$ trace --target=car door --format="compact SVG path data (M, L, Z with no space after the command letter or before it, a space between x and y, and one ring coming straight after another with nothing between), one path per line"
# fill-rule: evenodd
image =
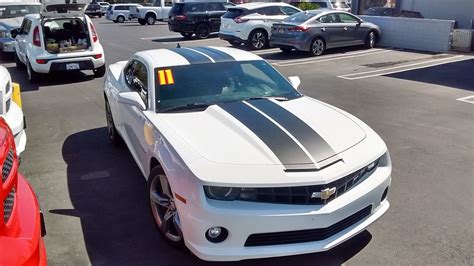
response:
M219 30L221 21L221 16L223 16L226 12L223 4L219 2L208 2L206 5L206 12L208 15L208 19L211 27L211 31L214 32Z
M341 41L345 38L345 35L342 23L339 23L337 15L335 13L331 13L320 17L316 20L322 24L319 25L319 29L325 37L326 45L327 48L340 46Z
M118 109L120 113L121 121L123 127L129 143L129 147L138 162L139 166L143 169L143 166L146 159L146 153L149 145L146 141L144 134L145 126L149 124L143 111L138 107L123 103L119 103ZM149 75L151 74L146 65L141 61L137 59L132 59L124 69L124 75L125 89L126 91L137 92L140 96L148 109L149 104L148 99Z
M17 55L18 55L22 62L26 62L27 49L28 39L29 41L29 36L32 24L32 21L28 19L24 19L20 28L19 33L16 37L17 47Z
M345 13L338 13L339 20L343 25L343 30L344 36L342 39L341 45L352 45L364 43L365 37L363 33L363 29L361 29L361 24L359 23L359 19L349 14Z

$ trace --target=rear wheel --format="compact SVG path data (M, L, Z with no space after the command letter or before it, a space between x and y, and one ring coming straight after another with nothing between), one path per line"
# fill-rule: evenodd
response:
M109 102L105 99L106 118L108 134L110 142L115 146L119 146L123 143L123 139L122 138L117 131L115 126L110 107Z
M201 39L208 38L210 34L210 26L204 23L200 23L202 24L198 24L195 29L195 34L198 39Z
M145 19L147 24L150 25L154 25L156 21L156 19L154 15L152 14L148 14Z
M31 83L35 83L39 82L41 77L40 73L35 72L32 68L31 65L27 59L26 67L27 71L28 79Z
M116 19L117 22L120 23L124 23L125 21L125 17L123 16L118 16Z
M193 35L193 33L191 32L180 32L181 35L186 38L191 38Z
M175 246L183 246L183 235L181 229L181 225L173 194L167 178L161 167L158 166L153 168L148 179L149 199L151 210L155 223L163 235L169 242L171 244Z
M23 64L15 51L14 54L16 66L17 69L22 70L26 68L24 67L26 67L24 63Z
M105 74L106 70L105 63L104 65L97 68L93 70L95 78L96 77L103 77Z
M147 23L145 19L143 19L139 18L138 21L139 24L142 25L146 25Z
M374 31L372 31L367 35L365 43L365 47L368 49L374 48L376 43L376 35Z
M325 51L326 47L324 40L321 38L317 38L312 41L310 48L310 54L314 56L318 56L322 55Z
M250 33L248 44L250 49L257 50L262 49L268 46L268 40L267 33L263 30L259 29L254 31Z

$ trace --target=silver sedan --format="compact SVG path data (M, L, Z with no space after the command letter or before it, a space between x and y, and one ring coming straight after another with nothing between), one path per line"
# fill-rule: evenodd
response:
M372 23L364 21L358 17L348 12L318 9L318 10L305 11L297 13L285 19L282 23L274 24L272 28L272 33L269 46L278 47L284 52L288 52L294 49L304 51L308 51L314 56L322 55L326 49L348 46L360 45L364 45L368 48L373 48L380 37L381 33L379 27Z

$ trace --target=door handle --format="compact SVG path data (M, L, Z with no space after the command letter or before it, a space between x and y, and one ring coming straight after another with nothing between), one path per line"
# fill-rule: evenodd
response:
M346 27L343 28L345 32L346 31L349 29Z
M327 28L323 27L321 29L322 32L325 32L327 30L325 29Z

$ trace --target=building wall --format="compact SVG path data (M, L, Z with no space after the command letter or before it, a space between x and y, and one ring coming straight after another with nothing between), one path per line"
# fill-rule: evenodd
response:
M454 20L457 21L457 28L471 28L471 20L474 20L474 0L402 0L401 9L407 10L418 11L426 18Z

